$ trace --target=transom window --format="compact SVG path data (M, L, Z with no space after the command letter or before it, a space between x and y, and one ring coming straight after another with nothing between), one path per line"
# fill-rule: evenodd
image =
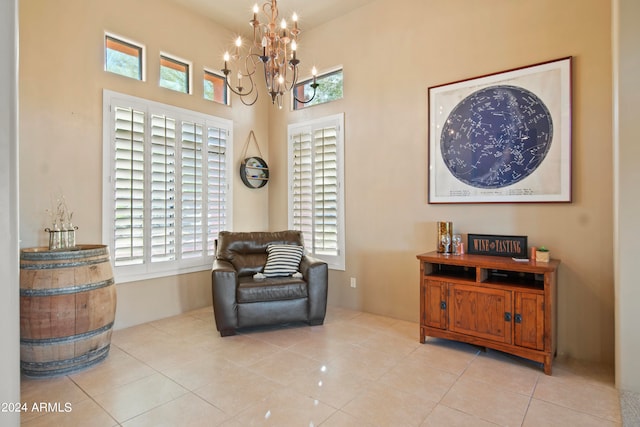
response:
M164 54L160 55L160 86L166 88L187 94L191 93L190 83L191 79L190 65L187 61L183 61Z
M104 136L103 241L109 243L117 280L122 282L202 270L210 268L214 253L214 243L219 231L231 228L232 122L223 119L109 91L104 91Z
M313 89L311 86L313 79L312 78L302 81L297 84L292 92L295 96L292 103L294 110L298 110L303 108L336 100L343 98L343 71L342 68L331 71L321 74L316 77L316 81L319 85L316 90L316 95L311 101L307 103L300 102L295 99L303 101L310 98L313 94Z
M105 34L105 70L113 73L140 80L144 80L143 71L143 54L144 50L142 46L108 34Z
M224 76L204 69L204 79L203 83L204 93L204 99L227 105L229 105L229 98Z

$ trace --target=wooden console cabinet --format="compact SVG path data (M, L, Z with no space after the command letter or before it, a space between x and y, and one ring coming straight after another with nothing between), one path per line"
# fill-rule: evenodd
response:
M544 364L544 374L551 375L553 358L556 351L555 331L556 317L556 276L559 260L551 260L547 263L532 261L523 262L504 257L477 255L450 255L433 252L416 256L420 262L420 342L424 344L426 336L450 339L490 348L512 354Z

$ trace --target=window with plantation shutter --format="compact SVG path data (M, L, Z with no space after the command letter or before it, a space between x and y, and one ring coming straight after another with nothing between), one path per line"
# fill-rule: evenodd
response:
M104 90L104 135L103 240L110 245L117 281L123 282L209 269L213 258L215 240L221 230L230 229L231 207L231 169L232 125L230 121Z
M343 162L344 120L342 114L320 119L289 125L289 227L303 232L306 250L311 254L326 261L330 268L344 270L345 266L344 241L344 231Z

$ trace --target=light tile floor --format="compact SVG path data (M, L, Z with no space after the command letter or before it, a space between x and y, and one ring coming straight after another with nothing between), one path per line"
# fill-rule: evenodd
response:
M419 344L418 324L375 315L329 307L325 325L313 327L298 325L246 330L236 336L221 338L215 329L212 308L208 307L181 315L113 332L110 356L105 361L82 372L51 379L21 379L22 400L30 409L35 402L68 404L69 412L24 412L20 418L23 426L305 426L339 427L344 426L622 426L619 395L613 384L613 369L597 365L555 360L552 376L546 376L538 364L490 350L486 352L469 345L430 338L426 344Z

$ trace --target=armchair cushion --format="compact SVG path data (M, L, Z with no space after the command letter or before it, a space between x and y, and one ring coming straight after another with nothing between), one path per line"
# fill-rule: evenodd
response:
M244 277L239 280L237 291L237 303L248 303L283 300L289 300L308 297L307 283L303 280L290 277L269 278L257 281L253 280L249 277Z
M267 252L268 254L266 264L263 273L266 278L283 277L291 276L298 271L301 259L304 251L302 246L282 244L270 244L267 248Z
M221 231L218 238L217 253L216 259L229 261L233 266L239 276L252 276L256 273L263 271L267 258L267 246L271 244L285 244L303 246L303 240L300 232L289 231L271 232L237 232Z

